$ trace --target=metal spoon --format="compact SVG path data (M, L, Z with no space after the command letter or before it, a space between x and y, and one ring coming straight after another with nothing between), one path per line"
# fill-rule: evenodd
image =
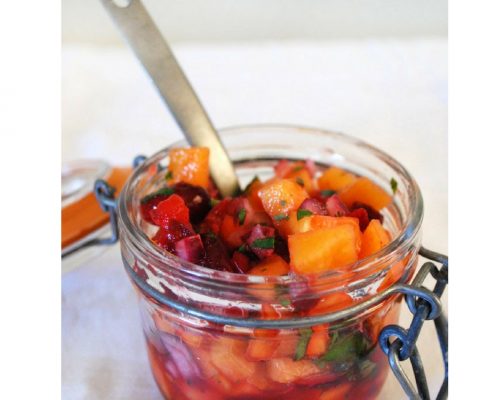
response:
M132 49L152 79L161 97L165 101L178 124L191 145L208 147L210 151L210 173L220 192L224 196L231 196L239 192L239 185L233 164L207 114L165 40L140 0L101 0L104 6L111 16Z

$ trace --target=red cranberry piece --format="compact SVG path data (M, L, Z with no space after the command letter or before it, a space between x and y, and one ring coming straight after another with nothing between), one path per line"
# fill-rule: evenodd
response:
M263 259L273 254L275 250L275 230L274 228L258 224L253 227L247 239L248 244L253 253L261 259Z
M174 244L178 241L194 234L194 232L190 224L184 224L179 222L175 220L171 220L166 228L161 227L154 236L152 240L158 245L163 248L171 252L175 252L175 248Z
M275 253L281 257L288 263L290 262L290 257L288 247L286 240L285 240L279 236L275 236Z
M201 187L182 182L179 182L172 187L174 193L181 197L184 201L189 210L191 222L196 223L200 222L207 214L211 207L210 197L207 191Z
M350 217L358 218L359 222L360 230L363 231L365 230L369 223L369 219L367 211L363 208L358 208L353 210L347 215Z
M351 209L354 210L360 208L361 208L365 209L368 215L368 220L377 219L382 223L383 223L383 215L378 211L371 206L368 205L364 203L358 202L354 202Z
M221 225L222 225L223 219L227 213L227 209L231 201L230 199L224 199L214 206L209 212L203 222L200 230L205 233L209 231L214 233L216 235L219 233Z
M345 205L336 194L329 197L326 201L326 207L329 215L333 217L339 217L346 216L349 212L348 208Z
M157 205L155 209L149 211L152 219L155 224L161 227L167 228L171 220L177 221L183 224L189 224L189 210L186 205L183 199L179 195L173 194L166 199L162 201Z
M175 253L181 258L187 261L194 263L198 263L204 256L205 252L202 241L200 235L193 235L180 240L175 243Z
M319 300L316 295L312 291L307 281L298 281L300 282L295 282L289 285L289 293L291 300L291 302L295 309L300 312L305 312L309 310L315 306Z
M140 206L140 210L142 218L147 222L153 224L154 223L150 214L151 211L156 209L159 203L169 197L173 193L173 189L169 187L165 187L161 189L146 196L142 198Z
M208 234L201 235L205 251L205 255L202 261L201 260L201 265L217 270L222 271L235 272L234 267L232 264L227 250L223 243L220 241L216 235L210 233L206 233Z
M302 202L299 208L299 209L308 210L312 212L313 214L318 215L328 215L328 211L324 204L320 201L314 198L308 198Z
M232 262L236 268L238 272L244 274L248 272L250 268L250 260L248 256L238 251L235 251L232 257Z

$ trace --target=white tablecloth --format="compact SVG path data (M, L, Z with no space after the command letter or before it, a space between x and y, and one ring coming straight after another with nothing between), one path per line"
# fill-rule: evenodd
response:
M401 161L419 182L425 201L423 245L442 252L447 252L447 44L443 38L380 41L195 45L175 46L176 53L217 127L250 123L273 123L280 122L313 126L342 131L374 144ZM148 368L135 298L121 264L118 246L114 246L103 254L62 276L62 332L63 380L62 393L64 399L158 399L159 395ZM63 49L63 159L102 158L116 164L129 164L136 154L151 154L180 137L180 132L135 58L127 48L100 48L71 45ZM442 379L442 367L433 327L430 322L419 343L433 393L437 391ZM401 399L405 397L392 376L380 396L384 399ZM406 324L409 320L406 310L402 317Z

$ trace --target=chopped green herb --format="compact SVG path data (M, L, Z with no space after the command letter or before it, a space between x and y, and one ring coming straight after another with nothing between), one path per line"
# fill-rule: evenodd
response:
M287 201L285 200L280 200L279 204L281 205L279 206L285 207L287 205Z
M239 211L238 216L238 220L240 225L243 225L246 217L246 210L247 209L243 208Z
M320 193L322 197L330 197L334 195L335 193L336 195L336 191L327 189L328 190L322 190Z
M246 244L243 244L236 250L241 253L245 253L247 252L247 248Z
M313 215L313 214L314 213L309 210L304 209L301 209L297 210L297 220L300 220L305 217Z
M291 302L290 300L286 298L283 298L279 300L279 302L283 307L287 307L290 306Z
M321 362L343 362L352 360L363 356L367 351L369 347L369 342L361 332L357 332L343 337L333 337L330 345L326 353L318 359Z
M397 191L398 186L398 182L393 178L391 178L390 183L390 185L393 193L394 195Z
M294 360L297 361L303 359L304 355L305 355L307 346L309 342L312 332L313 331L309 328L299 329L300 335L300 337L295 349Z
M154 199L158 197L164 196L168 196L174 193L174 192L173 188L168 187L164 187L146 196L141 200L141 204L145 204Z
M165 176L165 180L169 180L173 178L173 174L172 171L169 170L166 174Z
M263 238L254 240L252 244L251 245L252 248L265 249L270 249L274 248L275 242L275 238L273 237L267 237Z
M296 180L296 183L303 187L304 187L304 180L300 177L296 177L295 182Z
M288 215L282 214L278 214L278 215L273 216L274 220L278 221L287 220L289 219Z
M210 202L211 207L213 207L220 203L222 201L212 198L211 197Z
M303 169L305 167L301 165L298 165L292 168L292 172L297 172Z

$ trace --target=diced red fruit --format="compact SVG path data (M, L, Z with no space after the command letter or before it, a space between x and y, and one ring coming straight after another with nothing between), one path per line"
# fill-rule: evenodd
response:
M308 281L299 281L289 285L289 294L291 299L291 303L294 307L296 311L304 312L314 307L318 300L314 293L311 289Z
M164 200L170 195L167 194L164 194L160 195L156 195L151 198L145 202L140 203L140 212L141 216L145 221L149 223L154 224L153 220L150 214L152 210L155 210L159 203Z
M235 269L230 259L229 254L225 246L218 238L213 235L209 234L201 235L202 239L205 250L205 256L201 262L202 265L216 270L223 271L234 272Z
M184 182L180 182L172 186L174 193L182 198L189 210L191 222L196 223L201 222L211 208L210 197L207 191L203 187L192 185Z
M236 269L236 272L244 274L248 272L250 268L250 261L249 257L242 253L236 250L233 254L232 258L232 262Z
M175 252L177 256L187 261L194 263L199 263L201 259L203 259L205 252L202 241L200 235L193 235L180 240L175 243Z
M186 205L183 199L179 195L173 194L158 204L155 209L150 210L150 214L153 221L155 225L166 228L169 226L171 220L174 220L180 223L185 224L190 224L189 217L189 210Z
M326 207L323 203L318 200L314 198L308 198L302 202L299 208L301 210L306 210L310 211L315 215L329 215Z
M351 217L357 218L359 221L360 230L363 232L365 230L369 223L369 219L367 211L363 208L356 208L349 213L348 216Z
M292 163L285 159L281 159L283 160L278 161L274 168L275 175L279 178L283 178L291 171L292 167Z
M237 223L235 217L229 215L225 215L222 222L219 234L220 237L231 250L240 247L243 243L243 238L248 235L251 229L250 225L244 224L241 226Z
M354 202L351 208L351 210L353 210L361 208L365 209L368 215L368 220L376 219L380 221L380 223L383 223L383 215L378 211L372 207L364 203L360 202Z
M202 229L202 231L210 231L217 235L219 234L222 223L225 215L226 215L228 206L230 203L231 199L224 199L214 206L207 215L202 225L207 229Z
M311 177L315 177L314 176L316 172L316 166L314 161L310 159L307 159L305 162L305 166L306 170L310 173Z
M340 217L348 215L349 211L347 207L341 200L339 196L335 194L328 198L325 205L329 215L333 217Z
M179 222L175 220L171 220L166 228L160 227L156 233L152 240L155 243L159 246L171 252L175 251L174 243L178 241L189 236L194 235L194 231L190 224L184 224Z
M271 248L263 248L259 247L256 243L265 239L273 238L275 241L275 229L271 227L263 226L257 223L252 229L247 240L247 242L252 252L261 259L264 259L272 255L275 251L274 246Z
M275 254L279 256L283 259L288 263L290 262L290 257L287 242L281 237L276 235L275 240Z

